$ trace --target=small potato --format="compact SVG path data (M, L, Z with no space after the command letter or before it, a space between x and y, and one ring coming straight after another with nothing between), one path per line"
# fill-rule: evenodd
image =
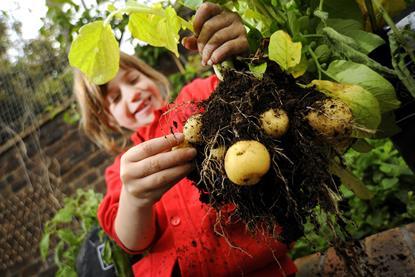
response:
M287 131L289 126L289 119L287 114L284 110L280 109L269 109L269 110L261 114L260 118L261 122L261 126L265 133L275 138L279 138L283 136Z
M200 134L202 126L201 119L202 114L195 114L188 119L184 126L183 133L186 141L190 142L191 143L197 143L201 141L201 134Z
M227 149L223 146L219 146L219 147L211 149L210 152L212 158L219 161L219 160L223 160L225 156L226 150Z
M232 182L238 185L256 185L261 179L269 170L271 161L269 152L264 145L254 140L247 140L245 141L239 141L231 146L226 153L224 165L227 176Z
M322 135L327 138L342 138L350 136L353 116L350 108L343 102L339 100L333 99L325 99L321 104L320 109L309 112L306 117L310 125L317 133Z

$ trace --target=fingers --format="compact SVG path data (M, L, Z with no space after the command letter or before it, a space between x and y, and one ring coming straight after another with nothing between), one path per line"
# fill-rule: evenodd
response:
M197 38L195 36L192 36L188 37L184 37L182 40L182 44L186 49L195 51L199 50L197 48Z
M188 49L196 50L196 41L197 43L197 47L202 59L202 65L212 65L221 62L226 59L231 55L240 54L247 52L249 48L246 31L241 19L238 14L223 9L219 6L211 3L204 3L199 8L196 13L193 25L194 24L195 36L184 39L183 44Z
M249 48L248 41L245 36L241 34L245 33L244 27L238 24L231 24L231 25L216 32L212 36L204 47L202 54L202 63L210 65L215 64L222 61L228 56L239 54L243 53L248 46Z
M209 58L208 62L206 62L210 65L218 63L226 59L227 56L229 56L241 54L245 53L247 47L248 49L249 45L248 42L246 38L247 37L238 37L238 38L228 41L219 47L215 49ZM241 45L246 45L246 48L245 47L241 47Z
M136 162L155 155L169 150L173 147L178 145L184 141L184 137L182 133L177 133L173 135L173 134L149 140L142 143L129 149L121 158L121 163L128 162Z
M139 162L131 163L129 167L122 173L126 176L131 179L136 179L143 178L150 175L160 172L166 169L190 162L195 158L197 154L196 149L192 148L184 148L168 152L162 153L156 155Z
M195 35L198 36L205 22L209 20L211 18L219 14L223 11L221 7L217 5L212 3L206 2L201 5L196 12L195 17L193 24Z
M194 163L188 163L163 170L154 174L145 177L140 179L139 183L131 182L126 185L127 191L131 194L142 199L146 199L154 202L158 200L164 193L166 191L183 178L191 172L194 168Z

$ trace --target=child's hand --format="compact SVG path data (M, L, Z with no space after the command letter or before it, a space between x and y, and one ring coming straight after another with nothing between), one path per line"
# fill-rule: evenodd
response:
M210 65L219 63L231 56L246 53L249 48L246 31L238 14L224 10L219 6L215 4L206 2L201 5L196 12L193 24L195 35L183 39L183 45L190 50L198 50L202 57L202 64L206 64Z
M132 196L136 205L142 207L150 206L157 202L165 192L180 180L192 171L194 165L192 161L196 156L196 150L193 148L183 148L171 151L172 147L176 146L183 142L184 138L182 134L176 134L149 140L131 148L121 158L120 173L122 182L128 194Z

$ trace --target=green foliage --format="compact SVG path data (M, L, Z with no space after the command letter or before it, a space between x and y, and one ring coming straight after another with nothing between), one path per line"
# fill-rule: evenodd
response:
M119 48L112 30L110 23L113 18L126 13L129 17L128 27L132 36L154 46L167 48L178 56L177 45L179 41L179 30L184 29L188 29L192 30L192 25L187 21L178 16L173 8L170 6L163 8L161 4L156 4L150 7L133 1L126 2L125 7L112 11L104 21L98 20L87 24L80 29L80 34L73 42L69 54L69 60L71 65L78 68L85 74L98 84L102 84L107 82L115 75L118 70L119 65L117 57L119 57Z
M373 193L373 197L369 200L363 200L358 198L349 190L343 186L341 188L344 199L339 203L340 207L344 209L344 217L350 219L347 227L353 238L360 239L372 234L415 221L415 201L414 190L415 176L408 167L390 140L371 140L370 143L374 148L367 153L360 153L351 149L345 156L346 163L356 176L361 179L369 190ZM319 227L323 228L317 233L313 224L307 223L305 227L306 236L297 242L295 248L292 252L293 257L299 257L326 249L331 238L324 234L330 233L327 224L323 224Z
M78 189L73 197L69 197L65 198L63 207L56 213L54 217L45 224L42 238L39 245L41 256L45 261L50 251L54 251L54 261L58 268L56 276L76 276L76 257L86 237L90 231L98 225L96 216L98 205L102 199L102 195L91 190L84 190ZM110 259L106 262L114 262L118 272L124 272L128 273L129 265L126 255L116 246L108 241L106 241L106 253L103 254ZM55 245L53 250L49 248L53 245Z
M331 63L327 71L337 82L342 83L358 85L368 91L375 96L379 103L380 109L382 113L394 110L400 106L400 102L396 98L395 90L391 83L389 82L379 74L368 67L366 65L354 63L350 61L336 60Z

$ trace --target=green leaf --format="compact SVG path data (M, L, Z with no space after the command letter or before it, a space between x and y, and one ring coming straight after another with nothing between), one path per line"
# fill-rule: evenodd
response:
M77 236L69 229L60 229L62 230L58 230L57 235L58 236L60 240L64 241L70 245L77 244L78 242Z
M203 0L183 0L179 2L181 3L181 4L193 10L196 10L203 2Z
M353 39L359 45L359 49L363 50L363 53L367 54L371 52L378 47L386 42L379 36L375 34L364 31L361 23L355 20L347 19L330 19L325 23L330 27L331 27L338 32Z
M262 36L260 32L256 29L255 28L251 28L248 33L247 36L248 41L250 50L251 53L255 53L260 46L262 38Z
M297 78L303 75L304 75L307 70L308 66L308 61L305 55L303 54L301 58L301 60L299 64L293 67L288 69L288 72L295 78Z
M152 8L165 15L150 14L148 13L131 13L129 19L128 28L134 37L153 46L160 47L164 47L175 53L176 56L179 56L177 45L179 42L179 31L185 21L178 16L172 7L167 7L164 11L160 5L157 5Z
M396 109L400 106L400 101L396 97L395 90L391 83L384 78L379 74L365 65L343 60L338 60L332 62L327 70L330 76L335 78L335 82L358 85L362 87L376 97L379 103L381 113L390 111Z
M373 138L375 139L386 138L391 137L399 133L401 130L397 124L396 121L395 115L393 111L391 111L382 114L382 119L380 124L378 127L378 131Z
M373 193L369 191L360 179L359 179L355 176L348 170L339 165L335 162L331 162L330 169L332 173L339 177L344 185L352 191L353 191L356 196L362 199L367 200L372 198L373 197Z
M73 216L73 212L72 210L67 208L63 208L57 212L53 218L53 221L56 223L67 223L71 221L72 221Z
M330 97L339 99L347 104L352 111L354 123L352 136L356 137L370 137L374 132L380 123L381 119L379 104L376 98L369 92L357 85L341 84L323 80L313 80L311 85L315 85L317 90L318 90Z
M103 84L114 78L118 71L119 65L119 58L120 54L118 44L112 31L110 25L105 25L103 21L96 21L86 25L81 28L77 37L72 43L69 54L69 59L70 65L77 68L92 80L96 84Z
M49 248L50 240L50 235L51 234L47 233L45 234L44 234L40 242L40 252L41 256L44 261L46 260Z
M267 63L265 62L259 65L257 65L249 64L249 70L253 73L256 78L261 79L262 79L263 75L265 72L267 68Z
M393 178L386 178L381 181L381 185L383 189L390 189L394 187L399 181L399 179L395 177Z
M352 148L356 151L362 153L366 153L370 152L373 148L373 146L368 143L365 139L359 139L353 144Z
M285 31L279 30L272 34L270 38L269 48L268 49L269 55L269 59L275 61L280 65L283 70L294 67L300 63L301 59L301 50L302 46L300 42L293 42L291 38Z
M334 18L353 19L359 22L363 22L363 18L360 10L358 5L355 1L351 0L325 0L324 3L323 10L329 13L329 18Z
M375 34L359 30L356 30L352 32L347 32L344 34L354 39L361 47L361 48L365 50L367 54L368 54L377 48L385 43L385 41L379 36Z

